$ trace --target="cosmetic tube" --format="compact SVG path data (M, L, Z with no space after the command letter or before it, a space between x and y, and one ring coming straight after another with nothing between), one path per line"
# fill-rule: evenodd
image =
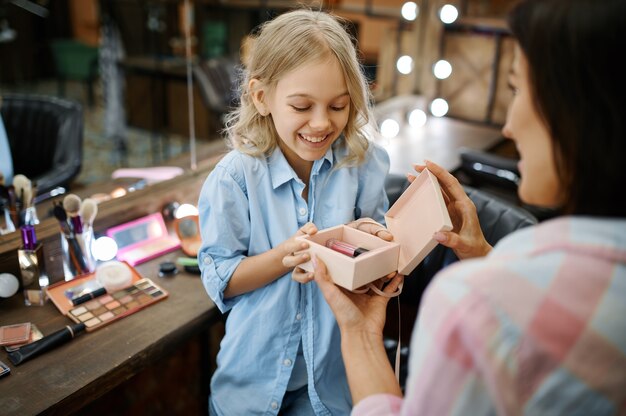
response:
M348 243L338 240L333 238L326 241L326 247L327 247L333 250L352 257L356 257L364 253L369 251L368 249L357 247Z
M80 333L85 330L85 323L79 323L72 325L68 325L64 328L29 344L23 346L12 352L8 353L8 358L14 365L18 365L29 359L55 348L71 340Z
M71 300L72 304L75 306L79 305L97 297L106 294L106 289L103 287L99 287L101 288L96 289L91 292L85 294Z

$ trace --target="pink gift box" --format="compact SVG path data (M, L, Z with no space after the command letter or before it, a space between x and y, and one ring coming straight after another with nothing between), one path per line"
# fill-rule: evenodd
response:
M394 237L394 241L388 242L366 232L342 225L322 230L311 236L298 237L309 243L309 253L316 256L326 264L329 274L336 284L351 290L361 287L394 271L407 276L412 271L438 243L433 238L433 234L438 231L447 231L452 229L452 224L436 177L425 169L398 199L385 215L387 227ZM326 247L326 241L334 238L358 247L370 250L354 258ZM299 266L308 271L314 271L310 261Z

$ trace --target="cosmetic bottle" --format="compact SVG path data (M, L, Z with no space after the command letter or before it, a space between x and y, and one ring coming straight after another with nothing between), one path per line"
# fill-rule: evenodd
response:
M18 257L21 279L21 284L24 296L25 305L30 306L40 306L44 305L46 298L46 294L45 290L49 283L49 279L45 270L43 246L41 243L36 243L32 248L28 246L18 249Z

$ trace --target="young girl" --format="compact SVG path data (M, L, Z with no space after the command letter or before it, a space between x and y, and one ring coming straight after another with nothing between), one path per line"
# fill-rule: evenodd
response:
M368 89L350 37L336 19L323 12L300 10L283 14L263 26L247 57L241 89L241 105L227 119L227 132L234 149L222 159L205 182L199 200L200 218L203 243L199 253L203 282L209 295L222 312L230 311L211 384L210 413L220 415L280 414L348 414L352 405L340 351L340 334L335 320L316 284L299 284L311 278L296 266L310 259L307 255L293 255L308 245L296 241L295 237L364 217L383 222L388 203L384 188L384 180L389 168L388 156L384 150L368 141L363 130L370 118Z

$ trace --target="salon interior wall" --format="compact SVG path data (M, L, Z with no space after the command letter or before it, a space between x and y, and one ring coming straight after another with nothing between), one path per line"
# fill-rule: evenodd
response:
M449 115L474 121L484 122L490 85L496 64L499 74L506 74L512 58L512 43L505 39L497 63L494 64L496 38L488 33L449 33L439 19L438 10L446 3L453 4L460 10L461 22L469 21L486 27L493 26L504 27L504 16L515 0L415 0L420 10L418 17L414 22L388 19L384 20L365 17L363 36L359 39L371 58L377 62L377 73L374 91L375 100L380 101L396 95L420 94L430 99L441 96L448 100L451 108ZM493 108L490 112L490 123L497 124L504 120L508 99L505 75L495 78L495 95ZM442 57L453 64L453 75L445 81L439 81L432 75L432 65ZM395 69L395 62L401 55L410 55L414 60L414 69L410 74L402 75ZM383 4L388 4L385 0L372 1L375 10ZM398 11L404 2L393 5Z

